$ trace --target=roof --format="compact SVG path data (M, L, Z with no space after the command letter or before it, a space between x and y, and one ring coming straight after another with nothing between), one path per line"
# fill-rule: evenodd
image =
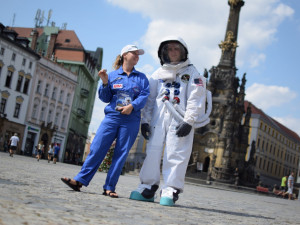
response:
M54 49L55 57L60 60L75 61L83 62L85 61L85 57L84 48L74 30L59 30L56 40ZM13 27L12 29L16 31L19 35L19 37L23 37L32 38L32 37L31 33L34 29L38 31L38 36L41 36L44 32L44 28L31 28Z
M80 50L84 50L84 49L79 39L76 34L73 30L60 30L57 37L56 41L56 45L60 47L67 48L71 48Z
M19 38L20 37L32 38L31 32L34 30L37 30L38 32L38 36L40 36L43 32L43 28L29 28L15 27L11 27L11 29L15 30L18 34Z
M249 103L251 104L251 114L258 114L264 118L269 124L273 124L273 126L277 128L280 132L284 133L289 136L299 141L300 143L300 138L296 133L285 126L277 121L266 114L260 109L256 107L253 103L245 100L244 103L245 111L247 111L247 106L248 108Z

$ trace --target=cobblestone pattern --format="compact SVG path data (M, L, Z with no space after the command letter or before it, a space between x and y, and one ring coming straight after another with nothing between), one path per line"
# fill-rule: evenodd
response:
M140 225L147 224L212 224L216 225L229 224L261 225L272 224L300 224L300 200L290 201L284 199L255 194L218 189L187 183L175 207L168 207L159 205L159 195L153 203L141 202L128 199L131 191L137 187L139 181L138 176L130 175L121 176L116 190L120 197L115 199L102 195L102 187L107 173L98 172L88 187L83 187L81 192L74 192L61 182L60 177L74 177L80 170L79 166L61 163L54 164L43 160L38 161L33 158L16 155L10 158L8 153L0 152L0 225L23 224L120 224L136 224Z

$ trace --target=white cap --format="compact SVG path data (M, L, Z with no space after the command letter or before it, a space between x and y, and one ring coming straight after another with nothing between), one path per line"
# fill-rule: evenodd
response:
M138 51L138 55L142 55L144 54L144 50L142 49L138 49L138 47L134 45L127 45L121 50L121 54L119 55L123 56L123 54L129 52L134 51Z

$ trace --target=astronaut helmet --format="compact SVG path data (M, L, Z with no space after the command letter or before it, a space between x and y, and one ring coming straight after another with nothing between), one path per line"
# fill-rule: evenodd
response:
M158 50L158 56L160 60L161 65L166 64L178 64L178 63L186 61L188 58L188 49L186 44L182 38L174 36L168 36L163 39L160 44Z

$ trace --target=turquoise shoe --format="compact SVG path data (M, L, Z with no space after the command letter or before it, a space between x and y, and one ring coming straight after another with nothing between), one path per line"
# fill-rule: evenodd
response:
M130 197L130 199L140 201L154 202L154 197L148 199L142 196L142 194L137 191L132 191Z
M174 206L175 204L173 200L173 198L165 197L161 197L160 200L160 205L167 206Z

